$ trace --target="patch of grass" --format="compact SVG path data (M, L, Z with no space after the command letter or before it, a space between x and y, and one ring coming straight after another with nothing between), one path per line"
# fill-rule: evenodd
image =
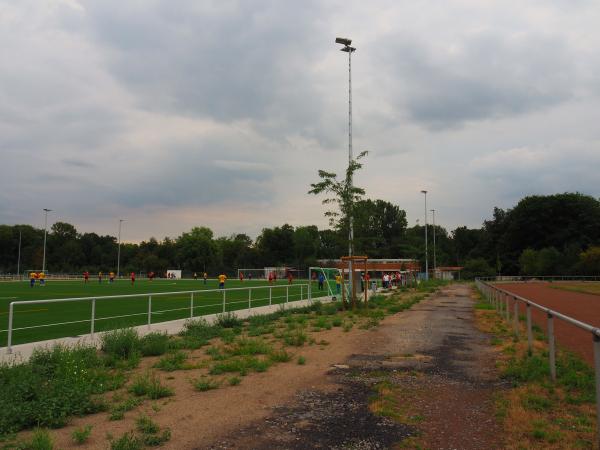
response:
M212 375L220 375L218 374L237 372L244 377L247 373L251 371L262 372L266 371L271 366L272 362L268 360L264 360L251 356L244 356L246 357L234 358L216 363L211 368L209 372Z
M89 439L93 426L88 424L83 427L79 427L74 430L71 434L72 439L76 444L81 445Z
M191 381L192 384L197 391L203 392L219 388L220 383L210 378L206 377L200 377L200 378L192 380Z
M286 345L299 347L304 345L308 339L307 335L302 329L298 329L290 332L286 332L283 336L283 339Z
M185 363L188 357L187 353L179 350L168 354L162 357L154 366L154 367L164 371L169 371L182 370L187 368Z
M279 349L281 350L272 351L269 355L269 359L274 362L289 362L293 356L284 350L286 349Z
M271 352L272 348L270 344L261 339L242 338L238 338L234 343L229 353L236 356L248 355L267 354Z
M130 397L118 403L113 406L110 411L109 420L122 420L124 417L124 413L133 409L138 406L142 403L142 399L135 397Z
M158 432L160 428L154 421L147 416L142 414L136 420L136 428L140 433L149 434L153 434Z
M525 393L521 398L521 402L523 407L528 410L537 411L548 411L554 406L554 402L549 398L538 395L531 393Z
M303 356L299 356L297 359L297 364L300 365L305 365L306 363L306 358Z
M168 428L162 431L162 432L154 434L143 434L142 439L144 445L152 447L159 446L166 442L168 442L171 438L171 432Z
M110 441L110 450L140 450L143 448L143 444L142 440L137 437L133 432L128 432L124 434L118 439Z
M227 313L219 314L216 319L215 325L222 328L239 328L243 326L243 321L237 317L234 313L230 312L225 312Z
M33 433L29 440L24 442L18 442L14 448L18 450L54 450L54 443L47 429L36 428ZM12 448L10 447L3 447L6 448Z
M143 356L158 356L162 355L168 351L169 347L169 336L165 333L153 332L143 336L140 340L140 351Z
M174 392L169 387L162 385L159 377L150 372L147 372L135 378L129 388L129 392L139 397L144 395L151 399L157 399L172 396Z
M353 327L353 323L350 321L345 321L343 325L343 331L345 332L349 332Z
M197 319L189 320L184 323L184 329L178 334L181 336L188 339L192 339L195 344L200 344L200 346L206 345L210 339L220 336L221 328L213 325L209 325L207 321L203 318L199 318Z
M231 386L236 386L240 384L241 382L241 378L237 376L233 376L228 379L228 384Z

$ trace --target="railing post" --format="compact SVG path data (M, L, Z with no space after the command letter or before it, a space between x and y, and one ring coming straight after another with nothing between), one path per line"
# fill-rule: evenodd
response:
M310 278L309 280L307 290L308 290L307 295L309 302L313 301L312 300L312 284Z
M7 346L7 353L10 354L12 353L12 344L13 322L14 304L11 302L9 306L9 321L8 325Z
M529 303L526 303L526 312L527 328L528 350L530 355L532 354L533 348L532 324L531 311L531 307Z
M272 287L269 287L269 305L272 305Z
M508 294L504 294L505 304L505 316L507 321L511 320L510 319L510 313L509 300L509 296Z
M548 340L549 352L550 373L552 381L556 381L556 365L555 350L554 327L553 316L551 313L547 313Z
M152 299L151 295L149 295L148 300L148 329L152 328L151 327L151 323L152 305Z
M519 306L518 301L515 296L514 298L513 296L514 304L514 315L513 319L514 323L514 328L515 336L519 337Z
M300 300L303 300L303 285L300 285Z
M596 418L597 436L598 441L600 444L600 337L596 334L597 330L593 335L594 356L595 374L596 400L596 404L597 420Z
M286 303L290 302L289 301L289 286L290 285L286 286Z
M223 301L222 312L225 313L226 311L226 292L223 288L223 293L222 298L223 296Z
M192 291L190 298L190 318L193 318L194 316L194 294Z
M248 308L250 311L251 307L251 296L252 290L250 287L248 290Z
M91 308L91 319L90 332L92 339L94 338L95 326L95 311L96 299L94 298L92 299Z

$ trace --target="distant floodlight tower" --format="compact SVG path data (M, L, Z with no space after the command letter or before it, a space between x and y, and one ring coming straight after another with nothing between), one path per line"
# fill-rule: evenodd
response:
M351 46L352 41L351 39L336 37L335 42L342 45L341 51L348 53L349 59L349 98L348 102L349 104L348 135L349 139L348 144L348 153L349 167L352 162L353 155L352 148L352 96L351 57L356 48ZM348 210L349 234L349 256L353 257L353 208L351 203L349 212ZM354 298L354 274L352 257L348 260L349 266L349 283L351 287L351 294ZM351 190L353 184L352 175L348 174L348 183Z
M425 214L425 279L427 280L429 279L428 266L428 246L427 225L428 227L427 217L428 213L427 208L427 190L423 190L420 192L424 194L425 210L424 208Z
M120 276L120 258L121 238L121 229L122 223L126 220L122 219L119 219L118 238L118 250L117 269L117 277L119 280Z
M436 242L435 213L436 209L431 209L432 215L433 235L433 253L434 273L434 277L438 276L437 275L436 253Z
M44 226L44 236L43 253L43 257L42 272L44 272L45 274L46 256L46 252L47 232L47 220L48 212L49 212L53 211L50 209L45 208L43 209L45 217Z

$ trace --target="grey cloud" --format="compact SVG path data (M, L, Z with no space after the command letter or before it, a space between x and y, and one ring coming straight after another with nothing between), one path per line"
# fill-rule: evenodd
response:
M575 69L571 52L564 41L556 38L527 33L517 37L501 32L488 32L466 36L454 43L448 43L448 49L442 51L434 49L424 41L410 36L404 36L394 41L409 42L386 50L386 59L390 73L395 76L389 83L397 101L405 105L412 119L432 129L440 129L459 126L468 121L476 121L521 114L554 106L571 98L574 94Z

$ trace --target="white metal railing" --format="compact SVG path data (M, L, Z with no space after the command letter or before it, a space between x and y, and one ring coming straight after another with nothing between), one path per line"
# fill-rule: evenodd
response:
M504 316L509 323L511 318L509 299L513 299L513 324L515 336L519 337L519 301L526 307L526 327L529 353L532 353L533 339L531 308L535 308L547 314L547 333L550 374L552 381L556 381L556 351L554 331L554 317L592 334L591 335L593 346L596 395L597 429L597 439L600 446L600 328L588 324L536 303L528 299L493 285L481 279L475 279L476 286L488 302L493 305L498 313Z
M600 276L592 275L594 276L576 275L552 275L530 276L519 275L513 276L506 276L480 277L476 279L483 281L489 281L500 282L505 281L512 282L541 280L542 281L600 281Z
M290 288L300 288L299 300L312 300L312 292L310 284L303 284L260 286L252 286L241 288L199 290L167 292L86 297L19 301L14 301L9 304L8 328L0 332L7 332L7 354L12 353L12 343L14 331L90 322L90 333L93 338L95 331L95 325L97 321L147 315L147 324L150 329L152 322L152 314L161 314L166 312L190 310L190 318L194 318L194 310L200 308L222 307L222 313L227 312L227 305L247 304L247 310L252 308L252 302L267 301L269 306L283 298L287 304L290 300ZM79 302L91 302L91 317L87 319L36 325L15 328L13 324L14 320L14 305L26 305L56 303ZM147 298L147 312L103 317L96 317L96 302L114 299L122 299L124 298ZM152 298L172 295L189 295L190 303L189 307L160 310L152 311ZM195 294L215 293L222 292L222 302L211 304L195 305ZM227 302L227 292L247 291L249 297L246 299ZM268 296L253 299L252 291L268 290ZM273 289L286 290L284 295L273 295ZM299 294L292 294L293 297Z

